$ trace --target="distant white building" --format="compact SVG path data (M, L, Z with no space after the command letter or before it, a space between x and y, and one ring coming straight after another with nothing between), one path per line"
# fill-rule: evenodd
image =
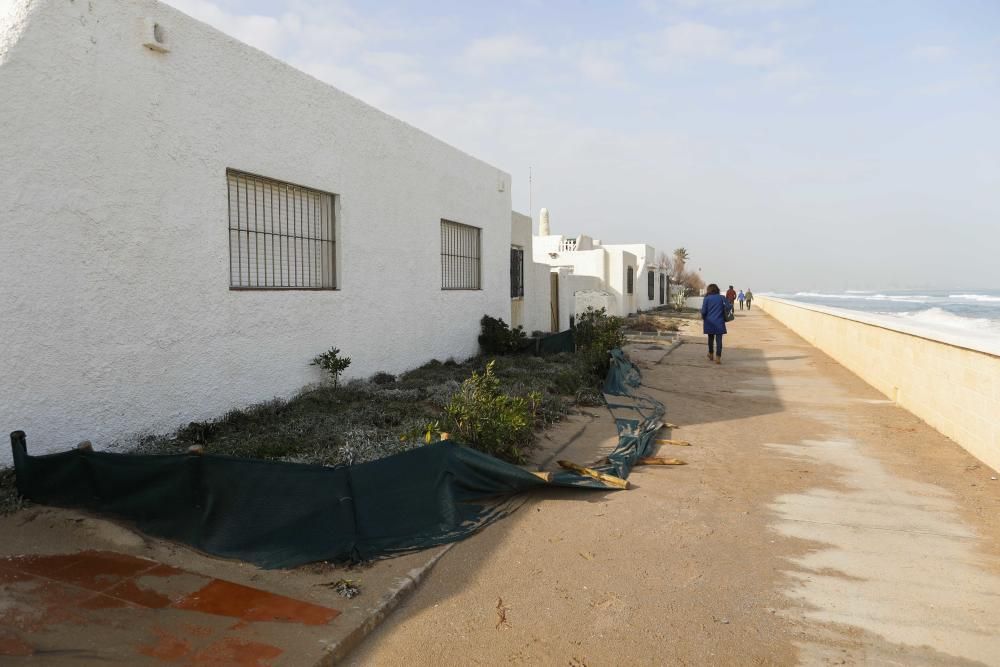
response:
M551 324L549 292L526 291L515 319L509 279L513 248L534 252L521 224L513 237L509 175L155 0L14 0L0 20L0 116L3 155L0 174L0 429L26 429L32 450L64 447L85 438L103 444L142 429L160 432L277 395L286 397L321 376L308 360L333 345L353 359L348 375L403 371L431 359L473 355L482 314L519 320L529 329ZM526 285L546 284L548 270L527 270ZM9 449L0 447L0 461L9 460Z
M624 316L643 310L650 310L667 303L668 276L666 270L655 263L655 248L647 244L605 244L586 235L571 236L552 234L547 211L543 210L544 224L540 225L541 231L550 233L534 237L534 257L536 262L548 264L558 276L560 328L568 327L570 318L590 307L604 308L613 315Z

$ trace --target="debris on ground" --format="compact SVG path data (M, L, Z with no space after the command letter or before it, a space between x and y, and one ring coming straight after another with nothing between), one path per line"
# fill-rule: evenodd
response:
M507 611L509 611L510 607L503 605L502 598L498 598L496 609L496 612L498 616L498 620L496 626L496 630L505 629L510 629L511 626L507 619Z
M344 598L351 599L361 594L360 585L356 581L345 579L339 579L339 580L322 584L321 585L332 589Z

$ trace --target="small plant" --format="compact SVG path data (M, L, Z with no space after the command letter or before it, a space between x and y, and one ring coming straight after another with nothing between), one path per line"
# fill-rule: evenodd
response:
M575 339L578 353L583 353L590 364L592 372L598 380L602 380L610 367L609 352L613 349L622 347L626 341L622 329L625 322L623 318L608 315L604 307L599 310L589 307L586 312L580 315L575 324Z
M502 355L521 350L526 344L526 337L523 327L519 326L512 329L501 319L484 315L480 322L481 326L481 335L477 338L484 355Z
M417 442L422 440L426 444L430 444L438 440L443 432L439 421L433 421L420 426L413 427L402 435L399 439L403 442Z
M474 373L467 379L445 408L443 421L444 429L452 433L456 440L492 455L516 464L526 462L525 449L534 440L533 430L536 419L535 411L542 401L541 393L532 392L526 397L511 396L502 391L500 381L494 373L495 361L490 361L483 373Z
M319 366L329 374L332 379L334 386L338 386L339 376L351 365L351 358L347 357L341 357L339 348L332 347L327 351L315 357L312 361L310 365Z

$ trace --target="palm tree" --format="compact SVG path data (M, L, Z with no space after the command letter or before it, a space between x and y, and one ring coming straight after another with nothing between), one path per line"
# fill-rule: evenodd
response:
M689 254L685 247L681 247L674 250L673 254L674 258L673 265L676 277L679 277L683 274L686 262L689 258Z

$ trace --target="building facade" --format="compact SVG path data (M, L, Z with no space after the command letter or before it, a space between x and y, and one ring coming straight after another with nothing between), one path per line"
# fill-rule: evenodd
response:
M63 447L85 438L103 444L143 430L162 432L257 401L289 395L322 377L309 359L334 345L353 360L348 376L402 371L432 359L473 355L481 315L511 315L509 272L512 243L509 175L199 22L154 0L15 0L0 20L0 110L4 155L0 168L0 374L0 427L25 430L34 451ZM532 327L538 316L533 305L521 316Z

